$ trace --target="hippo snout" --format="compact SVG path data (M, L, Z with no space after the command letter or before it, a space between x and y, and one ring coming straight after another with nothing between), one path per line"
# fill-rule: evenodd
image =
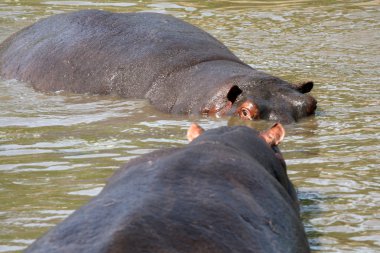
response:
M309 94L304 94L310 91L313 86L313 82L309 82L296 86L285 82L279 83L277 88L270 91L267 89L268 84L263 84L255 86L251 80L250 87L255 87L248 90L247 88L243 87L240 88L242 92L233 100L234 104L232 111L234 115L239 117L244 120L258 120L258 119L274 121L278 121L286 124L295 122L304 117L314 114L317 107L317 100Z

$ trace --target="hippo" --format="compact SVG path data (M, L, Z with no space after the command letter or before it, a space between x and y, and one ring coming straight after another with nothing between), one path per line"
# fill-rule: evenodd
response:
M283 140L286 131L279 122L272 127L262 132L244 126L222 127L205 131L197 125L193 125L188 129L189 144L182 147L155 151L130 161L115 172L101 192L87 204L76 211L46 234L30 245L26 252L61 252L80 253L131 252L135 253L156 252L206 253L279 252L288 253L311 252L300 217L299 205L295 190L287 175L285 162L277 145Z
M311 81L298 84L292 84L266 73L256 70L243 62L224 45L208 33L188 23L169 15L143 12L139 13L115 13L97 10L83 10L75 12L54 15L40 21L12 35L0 45L0 75L7 79L16 79L30 84L37 90L47 92L65 91L75 93L84 93L105 95L109 94L132 99L147 99L155 107L164 112L177 114L228 115L236 115L243 119L264 119L289 123L297 121L303 117L314 114L317 102L308 92L314 87Z

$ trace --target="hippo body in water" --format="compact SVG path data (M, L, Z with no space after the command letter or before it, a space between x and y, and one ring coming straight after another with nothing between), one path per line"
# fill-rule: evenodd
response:
M196 126L190 127L188 137L196 139L184 147L157 151L144 155L129 162L114 174L100 194L32 244L25 252L29 253L36 252L40 253L47 252L94 253L127 252L140 253L151 252L170 253L174 252L189 253L199 252L208 253L271 253L275 252L290 253L309 252L309 246L299 214L299 207L295 191L287 175L285 163L277 146L284 136L282 125L278 124L268 130L260 133L245 126L225 127L209 130L197 137L201 130Z
M240 60L225 46L205 31L172 16L154 13L116 13L94 10L88 10L64 14L60 14L49 17L21 30L4 41L0 46L0 74L7 79L17 79L31 84L38 91L65 91L77 93L104 94L114 94L126 98L146 98L159 110L170 113L187 114L213 114L222 115L230 113L238 114L242 119L266 119L292 123L303 117L313 114L316 108L316 100L306 93L312 89L314 83L308 82L298 85L294 85L278 78L254 69Z

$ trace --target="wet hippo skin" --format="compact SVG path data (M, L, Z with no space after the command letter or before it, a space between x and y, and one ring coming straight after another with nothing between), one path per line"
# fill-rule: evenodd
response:
M165 112L183 114L235 114L244 119L267 119L285 122L293 122L303 117L313 114L316 108L316 100L307 93L313 88L313 81L299 84L291 84L281 79L256 70L241 61L225 46L205 31L172 16L154 13L116 13L94 10L86 10L70 13L51 16L21 30L4 41L0 46L0 74L7 79L16 79L32 84L35 89L43 91L65 91L77 93L106 94L114 94L126 98L146 98L158 109Z
M190 139L197 138L184 147L158 151L144 155L129 162L114 174L100 194L70 216L29 247L25 252L86 252L90 253L105 252L133 252L184 253L205 252L209 253L276 252L288 253L309 252L308 242L299 215L299 207L295 191L287 176L285 164L277 145L283 137L284 133L282 126L277 124L270 129L261 133L244 126L232 127L225 127L209 130L197 137L202 131L196 124L191 127L188 134Z

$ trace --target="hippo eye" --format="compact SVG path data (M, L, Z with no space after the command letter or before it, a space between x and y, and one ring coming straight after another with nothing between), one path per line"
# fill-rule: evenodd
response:
M250 109L244 106L245 107L240 107L236 112L241 119L246 120L252 120L252 113Z

